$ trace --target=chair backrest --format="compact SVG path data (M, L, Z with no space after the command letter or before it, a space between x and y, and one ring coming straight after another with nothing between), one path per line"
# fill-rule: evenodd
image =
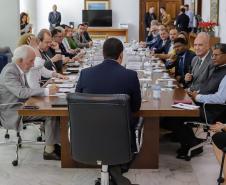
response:
M202 118L207 122L205 123L212 124L216 122L216 121L220 121L225 123L226 121L226 104L203 104L203 112L201 112L201 118Z
M2 54L0 54L0 74L2 70L8 62L8 59L6 55Z
M69 111L70 133L71 150L73 159L79 162L87 164L97 164L100 160L102 164L109 165L123 164L131 160L132 155L131 151L130 124L130 117L129 96L124 94L106 95L91 94L79 93L71 93L73 94L68 94L67 98Z

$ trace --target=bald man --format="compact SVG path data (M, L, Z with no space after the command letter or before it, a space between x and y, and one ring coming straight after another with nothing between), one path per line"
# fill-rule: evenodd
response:
M209 46L210 39L208 34L203 32L202 32L198 34L194 42L194 46L195 52L197 56L192 60L191 68L191 72L186 74L185 77L186 86L192 91L199 91L200 85L201 83L205 82L212 73L214 69L214 66L213 66L211 57L212 53L210 50L210 44Z

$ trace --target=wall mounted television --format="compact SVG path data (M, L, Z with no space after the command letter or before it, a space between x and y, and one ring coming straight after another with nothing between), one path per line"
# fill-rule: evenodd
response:
M87 22L91 27L112 27L112 10L83 10L82 13L82 18L83 22Z

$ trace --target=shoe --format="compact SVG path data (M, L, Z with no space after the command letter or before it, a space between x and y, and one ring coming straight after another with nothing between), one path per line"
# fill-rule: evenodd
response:
M58 144L54 144L54 151L60 158L61 156L61 146Z
M48 154L45 150L43 154L43 159L46 160L61 160L60 156L58 156L55 152L49 153Z

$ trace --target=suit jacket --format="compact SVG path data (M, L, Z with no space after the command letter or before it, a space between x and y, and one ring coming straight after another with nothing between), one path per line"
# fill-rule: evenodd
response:
M185 53L184 57L183 61L184 59L184 69L183 74L180 74L179 67L180 58L178 56L178 58L175 63L175 76L181 76L180 84L181 83L185 84L184 78L186 73L192 72L190 71L191 67L191 63L194 57L196 56L194 52L189 50L188 49Z
M146 39L147 48L148 46L150 49L160 41L161 39L159 35L158 36L154 38L152 34L150 35L148 35Z
M102 94L127 94L130 96L131 110L132 112L136 112L140 109L141 101L141 97L140 86L138 78L136 72L125 68L113 60L105 60L100 64L93 67L82 70L80 76L79 80L76 87L76 91L78 92Z
M193 77L191 82L187 84L190 89L193 90L199 90L201 84L206 81L213 72L215 67L214 66L212 63L212 59L211 58L212 53L210 50L209 52L205 59L199 68L198 64L199 60L199 57L197 56L193 59L191 65L192 69L191 73L192 72Z
M23 79L20 72L15 63L10 63L6 65L6 66L3 70L0 76L0 104L14 103L26 101L29 97L34 96L43 96L44 94L44 89L40 88L31 89L28 85ZM6 129L16 129L17 131L20 121L21 117L18 115L16 110L21 106L19 105L7 105L9 106L4 106L4 109L0 107L0 120L3 125Z
M79 48L89 47L89 43L88 42L84 36L85 35L79 36L81 35L76 32L73 37L73 38L76 42Z
M163 42L162 38L161 40L160 38L159 41L155 44L154 44L152 48L156 48L155 53L162 53L167 54L168 53L171 46L171 40L169 39L168 38L164 46L162 46Z
M56 10L56 15L54 12L50 12L49 15L48 20L50 24L50 30L51 30L55 27L60 25L61 21L61 13L57 11Z
M189 22L190 21L189 16L188 16L185 14L181 14L177 16L176 21L176 25L179 31L184 31L188 32Z
M146 12L144 17L145 19L145 28L150 28L151 22L152 20L156 20L157 17L156 16L154 13L150 14L149 12Z

